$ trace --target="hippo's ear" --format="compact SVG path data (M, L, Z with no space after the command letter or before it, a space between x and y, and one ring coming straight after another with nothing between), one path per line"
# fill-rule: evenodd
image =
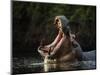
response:
M70 34L70 38L72 42L74 41L76 36L74 35L76 34Z

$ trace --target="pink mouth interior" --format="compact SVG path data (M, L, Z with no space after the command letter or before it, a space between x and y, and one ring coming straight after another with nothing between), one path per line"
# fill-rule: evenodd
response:
M51 48L47 46L49 45L44 45L46 46L43 46L39 49L42 50L44 53L48 53L50 51L51 52L55 49L49 49ZM58 35L60 34L56 35L60 37L54 39L58 40L53 42L55 42L55 46L58 44L62 37L62 34Z

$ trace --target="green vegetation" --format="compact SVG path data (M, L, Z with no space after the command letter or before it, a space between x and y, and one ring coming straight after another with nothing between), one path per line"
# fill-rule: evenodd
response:
M53 25L54 19L55 16L60 15L65 15L70 21L69 25L70 24L72 30L73 31L71 32L76 34L76 40L79 42L85 52L86 51L96 49L96 6L91 6L77 5L59 4L42 3L28 2L24 2L12 1L12 14L13 14L12 18L13 22L12 26L13 40L13 52L19 51L18 52L24 51L34 52L36 53L37 47L39 46L41 39L45 38L46 39L46 43L49 43L53 41L56 35L57 31L55 30L55 26Z

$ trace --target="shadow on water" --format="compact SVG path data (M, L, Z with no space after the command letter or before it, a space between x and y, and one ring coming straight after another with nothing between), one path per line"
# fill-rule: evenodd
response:
M94 61L81 61L73 63L70 63L66 62L68 63L63 63L49 64L44 64L42 59L39 57L35 58L37 57L14 57L13 60L13 67L12 65L13 74L21 74L34 73L38 73L51 72L66 71L81 70L85 70L96 69L96 62Z

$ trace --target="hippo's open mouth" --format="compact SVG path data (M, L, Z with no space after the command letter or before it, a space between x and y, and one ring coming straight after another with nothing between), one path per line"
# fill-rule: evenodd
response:
M57 50L59 50L59 46L62 44L61 41L63 37L63 33L59 32L57 36L53 42L54 43L48 44L50 45L40 46L38 47L38 51L42 56L51 55L52 53L56 53Z
M55 17L54 25L57 27L58 30L59 30L57 37L55 39L51 44L48 45L44 45L45 46L41 45L38 47L38 52L43 56L46 56L46 55L53 55L59 51L63 42L64 42L66 37L63 32L66 32L62 30L66 30L68 32L69 35L69 32L68 29L66 29L66 26L68 24L68 21L65 16L57 16ZM68 28L68 27L67 28Z

